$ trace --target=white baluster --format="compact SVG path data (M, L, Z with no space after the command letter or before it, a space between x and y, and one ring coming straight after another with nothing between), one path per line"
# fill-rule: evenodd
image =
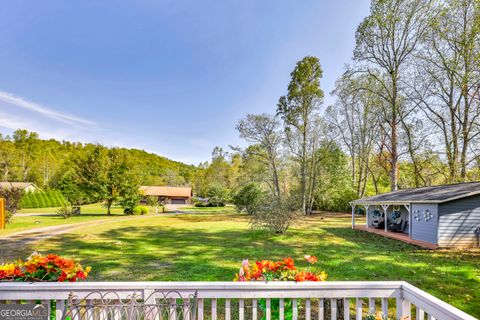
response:
M211 302L211 318L212 320L216 320L217 318L217 299L212 299Z
M257 300L255 299L253 300L252 301L252 320L257 320Z
M337 318L337 299L330 299L331 311L331 320L336 320Z
M244 320L244 301L245 300L241 299L239 301L239 320Z
M416 320L424 320L425 318L425 314L424 310L420 309L421 308L416 307Z
M230 320L231 318L231 301L230 299L226 299L225 302L225 320Z
M297 303L298 305L297 299L292 299L292 318L293 320L297 320L298 318L298 307Z
M385 317L388 317L388 298L382 298L381 303L382 312Z
M197 302L198 306L197 311L198 315L197 316L198 320L203 320L204 318L204 300L202 299L198 299Z
M266 299L266 320L271 320L271 299ZM281 314L280 319L284 320L283 319L282 316Z
M57 300L56 301L56 307L55 316L56 320L61 320L65 311L65 300L61 299Z
M346 320L350 319L350 299L348 298L344 298L344 319Z
M376 311L375 298L369 298L369 313L371 314L375 314Z
M362 320L363 306L363 302L361 298L357 298L356 301L356 320Z
M310 299L307 299L305 303L305 320L311 320L311 303Z
M280 299L279 302L279 320L284 320L284 299Z
M324 320L324 300L322 297L320 300L319 298L318 307L318 320Z

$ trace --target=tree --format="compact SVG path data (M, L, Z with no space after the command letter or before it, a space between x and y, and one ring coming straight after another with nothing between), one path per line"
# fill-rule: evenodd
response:
M375 146L375 142L379 137L378 126L379 128L378 106L381 102L378 96L373 93L375 82L368 77L363 75L359 76L354 74L351 70L347 70L337 82L333 92L336 96L336 100L334 104L327 109L327 117L332 133L331 139L336 141L341 140L341 144L346 148L350 157L351 175L351 183L356 192L358 198L365 195L369 175L370 162ZM370 88L367 90L362 88Z
M9 223L12 217L20 207L20 202L23 195L23 193L22 189L16 188L12 186L13 187L0 187L0 198L4 198L5 200L6 218L6 223Z
M29 132L26 130L17 129L13 134L14 143L20 152L20 161L19 161L21 173L20 175L21 181L27 181L27 177L31 169L31 163L33 159L34 150L37 142L39 138L37 133L33 132Z
M447 182L465 181L467 177L467 166L474 162L479 153L477 141L480 133L478 120L480 113L478 106L480 87L480 1L476 0L466 1L450 0L441 2L436 8L437 14L431 18L429 29L416 60L415 76L409 87L411 92L410 97L419 105L438 133L438 140L443 146L443 151L447 158L449 172Z
M244 211L250 215L254 214L263 201L264 194L260 187L254 183L248 183L238 190L238 191L233 197L233 202L236 207L237 211L241 212Z
M281 193L279 177L280 149L282 138L279 129L280 124L276 116L269 115L264 113L259 115L249 114L238 122L236 129L240 134L240 138L244 139L248 142L256 145L260 148L254 148L250 149L269 169L272 179L273 190L272 191L274 195L279 197Z
M132 203L135 199L139 198L139 187L136 175L132 167L129 165L125 156L120 149L114 149L108 150L100 146L96 146L85 158L81 158L77 160L76 180L78 185L83 192L96 201L103 201L107 209L107 214L111 216L111 208L114 203L120 200L129 208L133 210ZM129 197L130 201L123 199Z
M320 64L319 59L311 56L307 56L297 63L291 75L291 80L288 87L288 93L280 98L277 107L277 112L282 118L285 124L286 140L289 147L299 165L301 207L303 212L307 214L307 187L309 171L309 159L316 149L308 147L312 137L311 126L322 102L324 94L320 86L320 81L323 73Z
M399 125L402 119L408 115L408 111L404 110L405 105L401 104L401 83L408 60L427 31L429 15L432 7L432 0L372 0L370 16L365 18L358 28L356 34L356 46L354 52L355 61L360 62L359 71L367 74L376 82L378 90L371 91L386 101L382 106L382 119L386 126L384 131L388 138L387 148L389 153L391 190L397 190L398 186L399 137Z

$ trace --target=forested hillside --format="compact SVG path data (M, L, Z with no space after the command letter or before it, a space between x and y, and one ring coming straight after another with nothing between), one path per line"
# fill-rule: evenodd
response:
M60 182L71 170L76 159L82 158L98 146L90 143L85 144L76 142L49 140L42 140L37 133L18 129L11 137L0 133L0 181L26 181L33 182L42 188L57 188ZM171 160L161 156L136 149L118 148L117 150L127 158L131 167L138 177L140 184L153 185L181 185L190 184L196 167Z

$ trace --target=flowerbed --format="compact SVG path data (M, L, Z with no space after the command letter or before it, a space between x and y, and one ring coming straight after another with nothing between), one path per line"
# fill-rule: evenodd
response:
M325 281L328 276L324 271L319 271L315 270L314 266L317 262L317 258L314 256L307 255L303 256L309 265L308 270L304 271L300 270L296 267L293 259L288 257L278 261L266 260L257 261L252 266L248 260L243 260L242 265L239 271L235 276L234 281L295 281L299 282L308 281ZM280 319L280 299L271 299L270 311L272 319ZM283 315L285 320L293 320L292 303L291 299L284 299L284 310ZM263 313L262 320L266 320L266 299L259 299L259 306Z
M33 253L24 261L20 260L0 265L0 281L17 281L21 282L32 281L59 282L75 282L78 280L83 280L87 278L91 268L86 266L85 270L78 261L74 259L62 257L54 254L49 254L45 256L38 253Z
M234 281L295 281L299 282L308 281L325 281L328 276L324 271L318 271L312 270L318 259L314 256L307 255L303 257L309 263L309 267L307 271L302 271L297 268L293 259L289 257L279 261L266 260L256 261L255 264L251 265L248 260L243 260L239 273L236 274Z

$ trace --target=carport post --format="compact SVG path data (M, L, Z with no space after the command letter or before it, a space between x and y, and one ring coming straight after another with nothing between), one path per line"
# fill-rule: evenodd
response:
M355 227L355 204L352 204L351 202L352 212L352 229L356 228Z
M388 204L386 205L381 205L384 212L384 230L386 233L388 229L387 228L387 224L388 220L387 215L387 210L389 206Z
M369 210L368 212L369 205L364 205L365 209L366 217L366 228L369 228Z

